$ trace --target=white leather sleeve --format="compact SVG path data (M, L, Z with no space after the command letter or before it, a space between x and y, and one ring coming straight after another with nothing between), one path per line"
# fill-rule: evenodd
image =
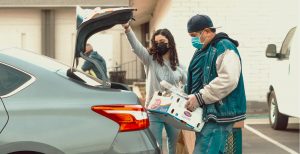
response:
M223 54L219 55L216 61L216 67L218 76L214 79L202 89L201 88L200 92L202 95L202 99L204 100L205 104L209 104L214 103L220 100L221 100L229 94L236 88L239 81L240 76L241 72L241 62L239 56L232 50L228 50L223 53Z

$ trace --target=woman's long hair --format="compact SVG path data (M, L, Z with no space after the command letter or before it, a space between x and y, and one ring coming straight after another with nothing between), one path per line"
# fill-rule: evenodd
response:
M171 33L168 29L160 29L156 31L155 32L152 36L151 41L151 46L149 49L149 54L152 55L153 55L153 60L156 60L162 67L164 64L163 55L159 54L157 50L157 43L155 43L155 36L160 35L165 36L168 40L168 45L170 54L169 58L172 70L175 71L177 66L179 66L179 62L177 53L176 46L173 35Z

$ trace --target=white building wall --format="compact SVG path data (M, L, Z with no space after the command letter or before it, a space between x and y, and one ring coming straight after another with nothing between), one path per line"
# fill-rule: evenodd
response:
M253 101L265 101L268 88L267 82L269 79L269 69L272 65L265 56L265 49L269 43L275 43L280 48L281 43L289 29L297 25L299 5L297 0L291 0L287 1L279 0L226 0L215 0L211 1L203 0L159 0L157 6L150 23L151 29L152 30L165 27L171 30L175 38L179 54L179 59L183 64L188 65L194 50L191 44L191 39L188 35L186 25L189 18L196 14L208 14L212 19L215 26L221 26L223 27L216 32L224 31L231 37L238 40L240 44L239 50L242 57L243 67L243 71L245 83L247 99Z
M120 42L121 42L122 36L122 32L123 32L121 28L122 27L117 26L113 27L115 28L114 30L112 29L108 30L107 32L109 31L113 36L113 56L112 63L113 67L117 67L118 66L122 63L123 63L123 58L122 53L124 52Z
M123 67L127 70L126 77L128 79L141 78L141 71L144 71L143 66L141 62L133 52L125 33L124 34L124 30L122 27L121 40L121 53L120 53L122 58L121 59L121 64L128 63ZM143 40L141 38L141 28L140 26L139 26L132 27L132 28L136 36L139 40ZM135 61L137 62L132 62Z
M14 47L23 48L34 52L41 53L41 10L32 8L30 9L23 9L1 8L0 11L0 50L5 48L9 48Z
M60 8L56 9L55 10L55 58L64 63L71 66L73 61L74 53L75 49L76 29L76 25L75 8L64 8L58 9Z

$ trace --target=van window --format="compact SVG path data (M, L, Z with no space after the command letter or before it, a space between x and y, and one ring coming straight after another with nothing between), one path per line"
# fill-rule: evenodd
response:
M281 58L287 59L289 58L291 45L292 44L292 40L294 36L296 29L296 27L295 27L291 29L286 36L282 45L280 53L281 53L283 57Z

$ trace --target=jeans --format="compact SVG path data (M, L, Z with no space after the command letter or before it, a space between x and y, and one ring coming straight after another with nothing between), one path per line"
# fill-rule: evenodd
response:
M164 126L167 134L167 141L168 153L171 154L176 154L176 147L178 135L180 130L168 124L163 121L158 117L150 113L149 115L150 121L150 129L159 145L159 147L161 150L161 151L163 150L162 145L162 133Z
M230 131L231 132L232 131L233 123L226 124L222 124L210 121L206 123L205 123L203 128L202 128L201 132L196 133L196 137L195 146L193 154L222 154L226 153L225 149L227 137Z

